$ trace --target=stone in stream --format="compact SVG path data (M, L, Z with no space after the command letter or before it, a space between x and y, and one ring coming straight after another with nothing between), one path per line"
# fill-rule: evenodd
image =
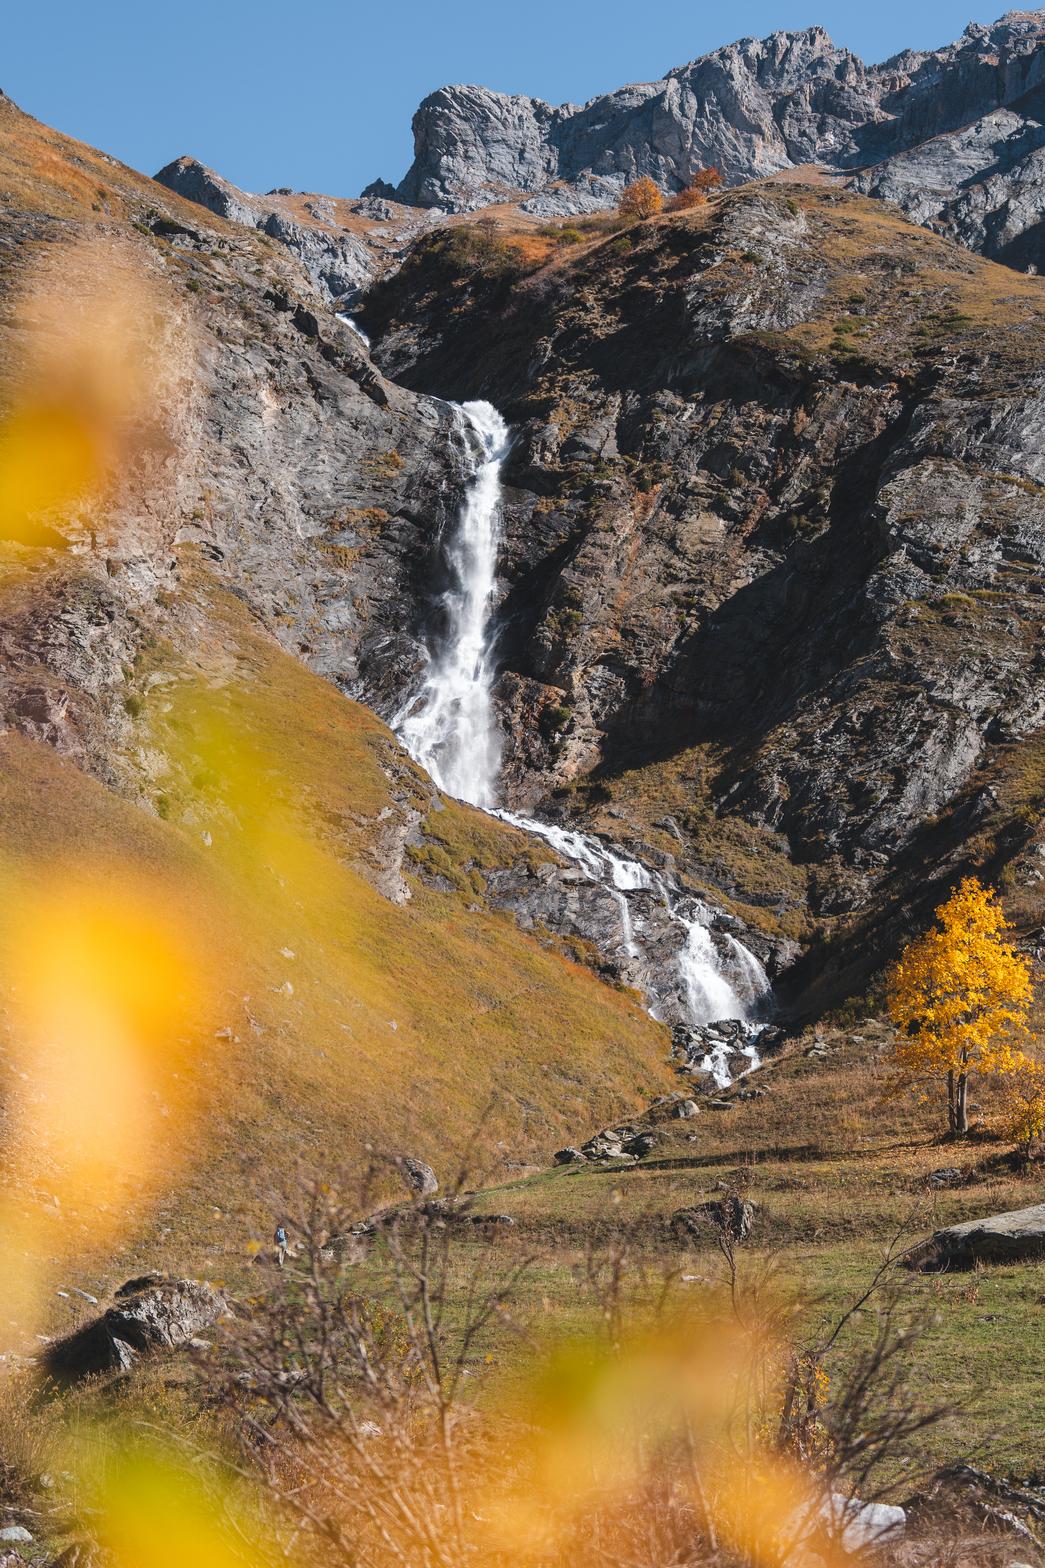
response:
M1045 1202L1027 1208L963 1222L940 1230L909 1252L904 1262L908 1268L924 1271L963 1270L972 1268L976 1263L1008 1263L1045 1257Z

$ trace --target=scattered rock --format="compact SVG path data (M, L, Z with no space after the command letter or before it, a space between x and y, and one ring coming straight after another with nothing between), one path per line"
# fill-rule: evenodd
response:
M656 1145L657 1140L655 1135L651 1133L639 1133L628 1139L623 1146L625 1153L640 1159L651 1153Z
M186 1344L228 1311L227 1299L214 1287L206 1282L146 1276L145 1281L129 1281L115 1293L116 1303L101 1316L74 1333L52 1342L38 1359L46 1375L59 1384L72 1384L88 1376L129 1369L138 1355Z
M962 1171L956 1167L950 1166L939 1168L929 1173L926 1179L927 1185L931 1188L939 1189L960 1186L965 1179Z
M736 1196L679 1209L671 1217L671 1229L677 1239L685 1241L695 1240L706 1245L712 1231L720 1231L735 1241L744 1241L750 1233L755 1218L755 1209L752 1203Z
M1005 1263L1045 1257L1045 1203L1019 1210L972 1220L939 1230L909 1253L905 1261L908 1267L923 1271L972 1268L976 1263Z
M438 1181L432 1167L415 1157L401 1155L396 1157L395 1162L409 1188L417 1197L428 1197L434 1195L438 1190Z
M552 1158L555 1165L581 1164L586 1162L586 1158L579 1148L568 1146L557 1151Z

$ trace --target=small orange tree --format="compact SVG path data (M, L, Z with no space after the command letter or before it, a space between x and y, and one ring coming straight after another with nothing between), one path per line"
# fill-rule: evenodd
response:
M722 174L716 167L700 168L692 178L688 186L671 198L666 205L666 210L670 212L680 212L706 204L710 194L724 183Z
M652 179L647 176L642 176L624 188L619 199L618 212L623 219L645 219L658 213L663 208L663 195Z
M994 890L983 887L976 878L966 878L936 913L938 925L906 948L889 975L887 996L889 1013L900 1031L893 1051L900 1082L943 1077L947 1083L949 1133L957 1137L967 1133L967 1086L970 1071L1007 1074L1022 1070L1027 1061L1017 1042L1024 1037L1032 989L1029 966L1003 937L1008 925Z

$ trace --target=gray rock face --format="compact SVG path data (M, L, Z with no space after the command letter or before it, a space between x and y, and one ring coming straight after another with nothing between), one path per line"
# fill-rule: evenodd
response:
M372 281L378 270L379 256L363 239L337 226L334 209L330 201L315 197L304 205L315 222L308 224L296 221L269 198L290 194L282 191L272 192L268 198L245 193L193 158L182 157L168 164L155 175L156 181L221 217L257 229L278 240L300 260L317 288L330 299L350 301Z
M910 1254L907 1260L909 1267L924 1270L970 1269L978 1263L1007 1263L1045 1257L1045 1202L1020 1210L973 1220L942 1229Z
M909 893L927 903L947 858L1002 814L991 784L1004 746L1028 744L1045 720L1041 643L1045 403L1038 336L1045 302L1037 281L1003 275L913 226L879 223L879 209L833 189L772 181L728 193L700 215L637 226L625 246L610 238L513 285L449 272L437 240L371 296L364 317L385 372L418 388L491 399L512 423L498 592L500 678L495 692L502 726L505 799L514 810L548 819L586 795L597 831L647 861L728 893L749 934L764 909L779 967L790 962L782 922L804 897L817 920L874 910L873 942L895 910L887 878L920 867ZM539 867L521 902L518 876L493 873L489 893L555 930L575 931L620 955L623 935L612 896L564 869ZM666 754L686 760L686 818L669 819L643 785L614 786L627 770L659 769ZM655 942L656 898L630 898L645 950ZM804 889L771 869L783 855L810 868ZM744 1041L680 1040L689 1061ZM439 302L451 285L460 303L450 330ZM743 852L722 833L728 822L749 836ZM868 941L852 944L853 965L867 961ZM622 960L619 971L630 984L647 982ZM505 325L491 342L491 309ZM658 1016L676 1017L658 992ZM1026 824L1003 829L1016 844Z
M926 142L851 178L852 188L898 205L911 220L941 232L990 258L1023 270L1043 266L1042 226L1045 219L1045 96L1040 88L1017 108L1000 108L959 129Z
M872 68L832 42L822 28L739 41L668 73L659 81L632 85L578 106L498 93L476 86L445 86L424 100L414 118L415 159L395 193L400 201L465 212L523 194L524 210L548 217L613 206L624 183L645 174L669 191L681 189L701 166L715 165L731 184L813 162L840 171L859 169L857 188L899 203L915 221L932 224L984 253L1017 265L1041 264L1044 206L1042 158L1042 83L1045 78L1045 12L1012 12L990 28L972 24L957 43L935 51L908 51Z
M74 1333L49 1345L39 1360L43 1370L53 1381L69 1385L89 1376L129 1369L138 1355L185 1345L210 1326L229 1309L223 1294L206 1282L164 1278L152 1275L130 1281L115 1292L115 1304L100 1317Z

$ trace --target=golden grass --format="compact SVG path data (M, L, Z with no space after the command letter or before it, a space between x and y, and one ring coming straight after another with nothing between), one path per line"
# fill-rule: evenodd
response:
M159 898L192 896L195 941L219 979L217 1001L196 1022L186 1072L203 1113L198 1126L163 1126L159 1162L171 1171L166 1190L141 1204L133 1243L114 1261L101 1246L81 1264L97 1287L134 1268L169 1264L185 1271L225 1275L271 1227L271 1194L287 1186L296 1163L320 1170L364 1158L364 1145L416 1153L447 1175L474 1141L477 1161L493 1173L513 1159L546 1158L575 1124L627 1114L667 1082L667 1034L644 1014L633 995L613 988L484 906L474 890L444 895L414 880L411 899L398 906L376 889L383 818L393 794L423 815L433 792L379 721L294 661L253 624L240 602L200 577L177 608L202 634L188 659L157 640L135 673L134 687L145 691L129 743L153 760L165 751L173 766L149 787L167 820L120 799L47 748L11 734L0 737L0 863L23 869L85 859L148 877ZM320 885L286 884L249 844L252 826L222 799L222 779L205 780L194 719L217 705L246 756L264 761L259 798L282 802L307 837ZM522 848L521 836L454 802L433 814L445 852L465 865L510 863ZM161 670L175 679L146 689L144 677ZM137 1208L133 1171L121 1201ZM25 1204L46 1201L46 1193L23 1192Z

